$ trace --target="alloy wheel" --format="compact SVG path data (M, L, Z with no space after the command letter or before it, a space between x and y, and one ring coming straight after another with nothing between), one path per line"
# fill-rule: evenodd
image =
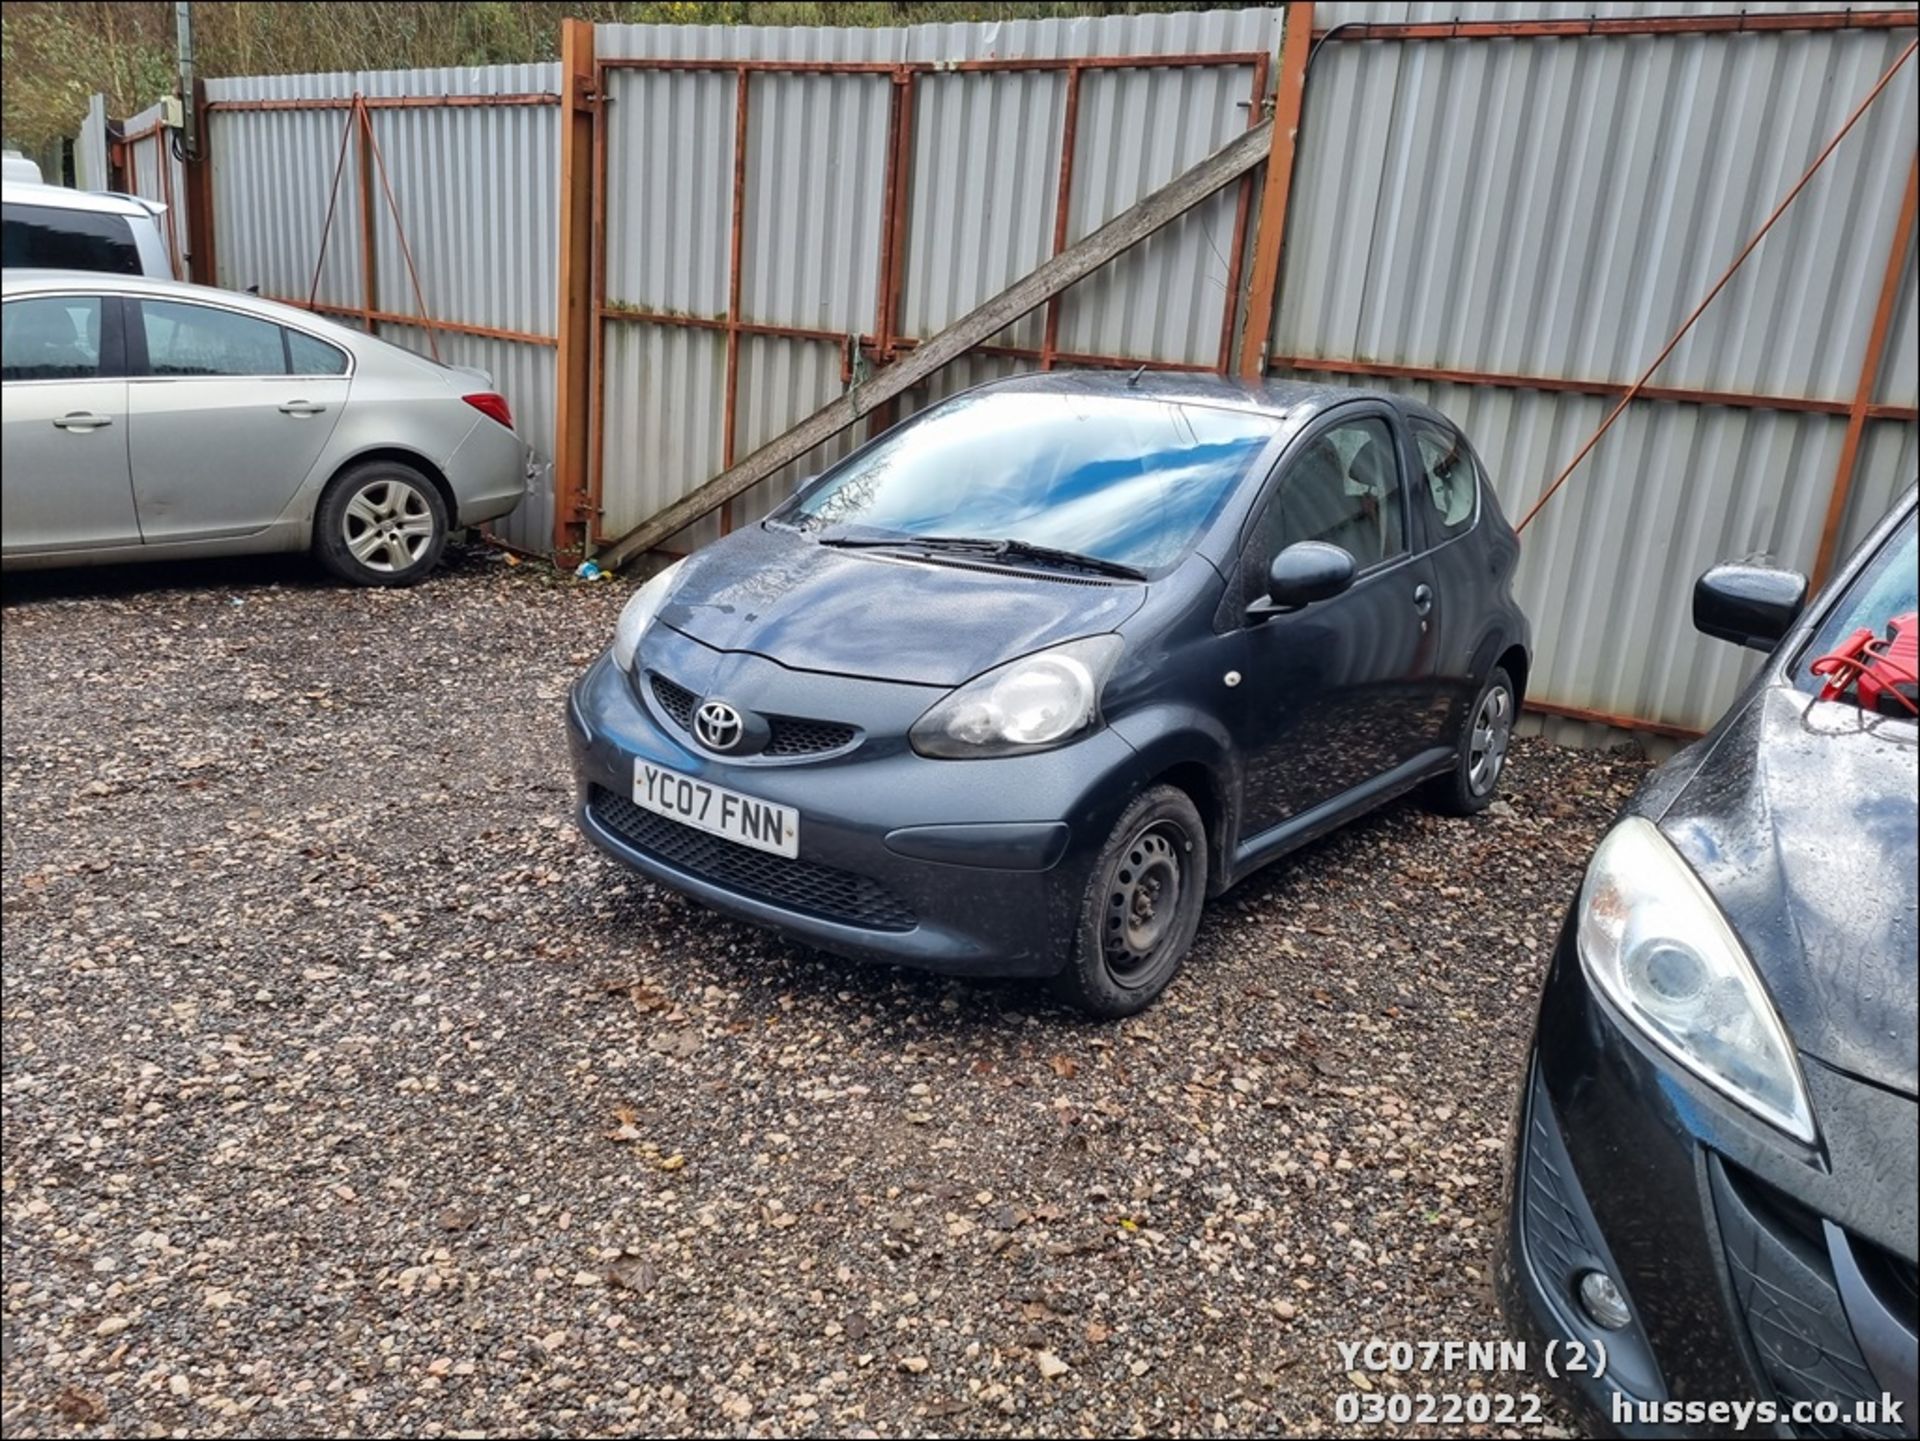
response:
M348 550L360 564L380 573L396 573L410 568L426 553L435 538L435 520L426 497L416 486L395 477L370 480L351 497L342 514L342 534Z

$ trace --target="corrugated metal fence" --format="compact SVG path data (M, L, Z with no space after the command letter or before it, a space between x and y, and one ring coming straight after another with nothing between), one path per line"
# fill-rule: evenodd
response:
M512 404L518 426L545 459L554 448L558 128L557 65L535 65L218 80L207 82L218 283L302 304L371 330L392 342L489 371ZM553 532L551 481L543 475L526 504L494 528L510 544L545 552ZM362 144L354 95L364 95L375 144ZM434 320L431 345L422 317ZM400 223L388 209L389 188ZM416 273L424 301L412 291Z
M1262 218L1256 182L1233 186L939 375L903 409L1010 370L1086 363L1220 369L1267 326L1267 370L1410 390L1457 416L1479 442L1510 515L1529 507L1914 31L1855 27L1886 5L1748 5L1749 20L1695 3L1516 4L1317 4L1313 24L1327 36L1308 81L1274 311L1257 329L1243 310ZM587 523L603 539L645 519L1229 140L1255 119L1285 17L1274 9L878 30L598 26L593 33L593 378ZM1534 695L1567 711L1697 729L1721 709L1751 662L1690 632L1691 578L1715 558L1761 548L1810 566L1833 488L1851 484L1841 542L1854 540L1916 472L1916 279L1910 240L1873 393L1857 394L1914 151L1916 71L1910 63L1527 537L1521 585L1538 630ZM430 315L443 356L493 371L543 455L555 449L563 75L559 65L210 81L207 85L218 282L303 302L423 350ZM765 511L794 481L863 438L858 427L674 541L686 547ZM570 522L545 486L501 533L543 552ZM1767 24L1793 13L1827 28L1701 34L1704 24ZM150 182L133 151L135 184L180 188L160 135ZM1836 483L1851 413L1864 422L1857 465ZM403 225L395 227L369 154L383 161ZM357 135L354 96L365 96L373 146ZM336 169L340 180L324 260L319 253ZM402 228L425 295L412 293Z
M97 94L90 97L87 115L75 139L73 149L75 188L90 191L102 191L109 188L107 133L108 124L105 97Z
M168 102L160 102L123 122L121 142L124 148L125 183L129 192L159 202L167 207L161 218L161 227L175 278L187 278L184 256L186 252L185 210L180 201L185 194L184 171L173 147L174 130L167 122Z
M1912 29L1551 38L1383 39L1327 43L1310 72L1273 342L1273 371L1408 390L1456 417L1481 447L1510 516L1524 514L1912 36ZM1721 712L1758 658L1695 635L1689 622L1692 579L1717 559L1762 550L1811 569L1914 153L1917 66L1909 63L1714 304L1526 536L1519 587L1539 637L1534 693L1571 709L1704 728ZM1858 540L1916 474L1915 265L1910 240L1897 322L1871 403L1904 416L1867 421L1841 552ZM1388 3L1316 5L1315 26L1568 18L1565 6ZM1678 14L1701 6L1585 5L1601 17Z
M595 34L605 113L605 240L598 308L603 326L597 485L600 536L627 531L842 392L857 365L880 363L945 326L1243 131L1281 29L1278 10L1257 10L867 30L602 25ZM1056 312L1037 311L939 379L935 394L1024 367L1108 363L1220 369L1230 340L1227 297L1236 290L1251 187L1232 186L1064 296ZM731 522L758 517L808 475L864 438L858 426L668 544L701 545Z

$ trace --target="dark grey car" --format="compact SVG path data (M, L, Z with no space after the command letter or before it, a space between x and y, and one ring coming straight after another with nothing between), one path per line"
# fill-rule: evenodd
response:
M1391 395L1293 385L1053 374L985 386L937 405L851 455L775 512L652 579L628 603L613 646L577 683L568 706L582 827L598 845L652 877L720 909L836 951L964 974L1054 976L1073 1001L1102 1016L1138 1011L1166 986L1193 939L1204 899L1307 840L1421 783L1447 809L1471 813L1492 799L1528 670L1528 626L1508 588L1519 549L1466 439L1439 413Z

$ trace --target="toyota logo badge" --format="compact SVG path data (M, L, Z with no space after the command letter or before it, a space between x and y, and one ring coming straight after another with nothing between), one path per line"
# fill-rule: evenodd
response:
M697 737L706 748L719 753L729 752L738 746L744 733L744 724L740 713L728 703L720 700L708 700L701 704L695 715L694 728Z

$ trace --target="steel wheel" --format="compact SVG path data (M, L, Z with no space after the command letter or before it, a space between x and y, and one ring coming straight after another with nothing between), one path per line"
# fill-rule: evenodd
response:
M359 563L376 572L392 574L404 571L415 565L434 543L437 522L424 494L415 486L400 478L385 476L368 481L349 499L342 513L341 534L348 550Z
M1514 709L1512 693L1505 685L1495 684L1484 696L1474 720L1469 742L1468 765L1468 782L1475 797L1489 795L1499 779L1510 743Z
M1162 820L1145 828L1129 844L1117 867L1107 899L1103 937L1106 961L1115 979L1123 984L1155 968L1174 933L1181 900L1183 838L1175 825Z

